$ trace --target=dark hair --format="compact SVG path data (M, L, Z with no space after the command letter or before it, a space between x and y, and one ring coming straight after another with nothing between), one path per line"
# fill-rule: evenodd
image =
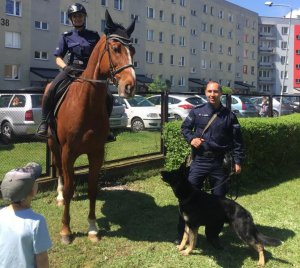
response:
M207 86L210 84L217 84L218 85L218 89L222 94L222 87L218 82L211 80L207 83L205 90L206 90Z

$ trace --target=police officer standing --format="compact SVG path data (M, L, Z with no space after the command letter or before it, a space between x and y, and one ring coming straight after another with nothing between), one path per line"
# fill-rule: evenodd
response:
M183 123L181 128L183 136L188 143L192 146L193 154L193 160L190 167L190 172L188 178L189 181L196 190L201 190L205 179L209 177L212 190L212 194L222 197L226 195L227 188L225 182L229 175L227 170L223 168L223 160L226 152L232 151L234 164L234 172L238 175L241 171L241 164L244 157L244 152L242 136L240 125L235 114L221 104L222 90L218 83L210 81L207 85L205 92L208 102L197 106L192 109ZM219 237L214 234L221 232L223 225L216 224L211 232L207 227L205 231L206 238L215 248L220 249L222 248L219 242ZM181 239L183 234L184 224L180 216L180 221L178 227L178 233ZM217 116L204 133L202 132L215 112Z
M87 12L83 5L76 3L69 6L67 13L68 17L72 23L74 29L68 32L63 33L60 39L54 55L56 58L56 63L62 70L52 82L50 88L43 97L42 114L42 121L37 131L38 136L47 136L48 124L48 117L53 108L53 100L57 86L62 83L69 85L72 81L69 76L70 74L74 75L78 75L86 68L88 61L93 49L101 37L99 35L96 31L87 30L85 26L86 22ZM109 91L108 94L108 107L107 107L109 115L111 114L113 97ZM66 55L68 55L67 63L63 60Z

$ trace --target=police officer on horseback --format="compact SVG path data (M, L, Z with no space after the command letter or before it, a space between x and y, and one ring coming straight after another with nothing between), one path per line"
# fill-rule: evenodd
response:
M56 58L56 63L62 70L52 82L47 92L46 91L43 98L42 113L42 121L36 133L40 136L46 137L48 129L48 118L53 109L53 101L55 93L58 87L63 87L65 88L73 81L74 77L79 76L87 66L88 61L93 49L101 37L99 35L96 31L89 30L85 28L87 13L85 7L78 3L76 3L69 6L67 13L69 19L72 23L74 29L70 31L63 33L59 40L58 46L55 51L54 55ZM108 97L107 104L108 114L110 115L112 111L113 101L113 95L108 91ZM66 55L68 56L67 63L63 60ZM109 140L114 140L115 138L110 134Z

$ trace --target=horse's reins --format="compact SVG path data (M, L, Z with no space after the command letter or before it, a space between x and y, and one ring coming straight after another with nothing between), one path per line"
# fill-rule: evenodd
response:
M110 78L101 80L97 79L92 79L80 77L77 77L73 75L68 75L71 77L76 79L77 80L82 80L94 83L102 83L107 84L109 79L110 80L111 80L114 85L118 87L118 82L115 77L115 75L123 71L124 69L129 68L134 68L134 64L128 64L121 67L117 69L114 68L114 65L111 59L110 49L108 40L111 39L111 40L115 40L121 43L125 46L127 47L131 47L132 46L132 42L128 39L122 37L118 35L113 34L111 35L107 35L106 40L105 48L102 52L100 59L100 63L101 62L106 51L108 55L110 66Z

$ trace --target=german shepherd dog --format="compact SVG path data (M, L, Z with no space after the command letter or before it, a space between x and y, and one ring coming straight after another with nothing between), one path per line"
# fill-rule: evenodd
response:
M162 179L164 181L170 185L175 195L178 199L180 212L185 222L185 229L182 241L178 248L182 255L187 255L195 248L199 226L204 226L207 228L213 229L215 223L229 223L229 224L241 240L253 248L258 252L259 258L258 265L263 266L265 265L264 246L278 246L282 243L280 240L266 236L259 232L253 221L251 214L243 207L234 201L224 197L224 198L215 196L202 191L196 191L187 180L189 168L183 163L178 170L168 171L161 171ZM219 235L216 232L216 237Z

